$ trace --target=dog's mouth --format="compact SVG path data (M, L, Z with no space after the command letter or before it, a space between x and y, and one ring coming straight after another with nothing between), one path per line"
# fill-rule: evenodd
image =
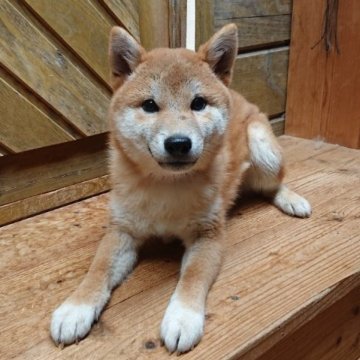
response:
M159 165L161 167L168 170L177 171L182 171L187 170L194 166L197 161L197 159L192 159L188 157L184 157L179 159L173 158L171 158L163 160L159 160L155 158L150 148L148 146L148 150L150 154Z
M196 162L197 161L170 161L166 162L158 162L158 163L162 168L174 171L181 171L186 170L192 167Z

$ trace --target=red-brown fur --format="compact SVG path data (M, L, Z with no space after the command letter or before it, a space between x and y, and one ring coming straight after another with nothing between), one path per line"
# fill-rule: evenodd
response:
M134 265L138 248L153 234L166 239L175 236L181 238L186 248L179 281L165 314L161 327L161 337L169 351L186 352L197 344L203 333L207 294L220 268L224 235L225 215L242 189L260 192L272 198L275 205L289 214L304 217L310 215L310 207L306 200L286 188L282 183L284 171L282 153L265 115L255 106L227 86L230 82L237 50L237 34L235 25L228 25L217 33L195 53L184 49L158 49L147 52L128 34L118 27L112 30L110 45L110 56L114 94L109 112L111 134L110 153L110 170L112 182L109 230L101 242L91 268L80 286L54 313L51 328L53 339L59 343L71 343L86 335L108 300L112 289L121 282ZM169 155L164 149L163 139L177 133L183 133L192 138L191 164L176 169L167 167ZM142 105L150 96L159 105L159 111L150 113L142 109ZM203 110L192 110L190 103L200 94L208 102Z

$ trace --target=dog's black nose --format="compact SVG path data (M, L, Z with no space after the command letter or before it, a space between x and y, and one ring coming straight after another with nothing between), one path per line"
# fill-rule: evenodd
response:
M180 156L187 155L191 149L192 145L191 139L185 136L179 135L173 135L165 140L164 145L166 150L170 155L175 156Z

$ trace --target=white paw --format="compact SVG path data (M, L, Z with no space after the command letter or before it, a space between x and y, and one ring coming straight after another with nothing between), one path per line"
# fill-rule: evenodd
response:
M53 312L51 323L51 335L56 344L71 344L85 337L90 330L93 323L97 318L95 307L85 304L81 304L77 305L69 303L64 303Z
M171 352L177 351L178 353L182 353L191 350L200 340L202 338L204 326L204 314L200 312L197 312L185 306L179 300L172 299L166 310L161 326L161 337L167 349Z
M307 200L294 192L283 186L278 192L275 196L273 201L276 206L284 212L289 215L304 218L310 216L312 211L311 206Z

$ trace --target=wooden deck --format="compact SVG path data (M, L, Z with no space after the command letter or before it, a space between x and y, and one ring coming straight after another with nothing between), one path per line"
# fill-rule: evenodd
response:
M206 330L203 340L192 352L181 356L185 359L198 359L325 360L351 360L360 358L360 151L283 136L280 141L284 147L288 165L287 183L309 199L313 206L313 217L304 220L288 217L269 204L258 200L247 200L235 211L229 222L226 242L227 252L221 273L210 293L208 301ZM181 254L181 247L161 246L156 251L145 250L135 271L121 287L117 289L101 318L87 338L78 344L61 349L55 346L50 339L48 330L51 313L81 281L89 266L100 238L107 228L107 194L95 197L0 228L0 359L165 359L169 356L159 341L159 325L169 298L176 284Z

